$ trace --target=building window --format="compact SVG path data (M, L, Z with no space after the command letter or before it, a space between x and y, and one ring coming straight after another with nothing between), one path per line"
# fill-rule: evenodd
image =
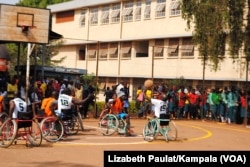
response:
M99 57L101 59L107 59L108 51L108 43L102 43L100 44Z
M164 51L163 53L164 49L164 39L159 39L155 40L154 55L154 57L161 58L162 58L164 54L163 55Z
M159 17L165 17L165 12L166 4L166 0L157 0L156 13L156 15L154 16Z
M146 19L150 19L151 13L151 0L146 0L146 6L144 12L144 18Z
M79 51L79 60L85 60L85 52L86 54L85 48L80 48Z
M101 24L109 24L109 13L110 7L108 6L104 6L106 7L103 7L102 11L101 20Z
M177 38L171 38L169 39L168 52L168 56L174 57L178 57L179 49L179 39Z
M134 48L136 53L136 57L148 57L148 51L149 45L149 41L139 41L135 43Z
M135 19L136 21L140 21L141 19L141 1L137 1L136 4L136 8L134 13L135 15Z
M89 44L88 47L87 56L88 54L88 59L92 60L90 59L96 59L96 57L97 45L95 44Z
M97 25L98 23L98 8L92 8L90 14L90 25Z
M112 6L111 21L112 23L116 23L120 22L120 4L116 4Z
M132 43L130 42L123 42L122 45L120 52L121 56L121 58L131 58L131 49Z
M172 0L170 6L170 16L179 16L181 14L180 5L180 1L178 0Z
M194 45L192 41L192 38L183 38L182 42L181 51L182 54L180 55L185 56L194 56Z
M56 13L56 23L61 23L74 21L74 10L70 10L72 11L68 11L60 12Z
M118 57L118 43L110 43L109 50L108 49L109 54L109 58L112 59L117 59Z
M86 23L86 11L84 8L81 12L80 21L79 19L80 27L84 27Z
M128 21L132 21L133 19L133 2L127 2L126 1L125 6L122 13L123 17L123 21L126 21L124 22Z

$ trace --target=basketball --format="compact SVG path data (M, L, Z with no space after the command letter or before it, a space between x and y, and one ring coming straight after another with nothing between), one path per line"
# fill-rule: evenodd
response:
M154 85L152 80L151 79L147 79L144 83L144 87L147 88L152 88L153 86Z

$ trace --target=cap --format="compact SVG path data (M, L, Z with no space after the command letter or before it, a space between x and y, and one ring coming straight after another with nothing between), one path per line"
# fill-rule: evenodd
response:
M122 91L121 91L117 93L117 95L120 99L120 97L125 96L125 93Z

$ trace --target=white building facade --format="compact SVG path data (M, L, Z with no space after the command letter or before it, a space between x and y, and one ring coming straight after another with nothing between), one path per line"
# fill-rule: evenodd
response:
M154 78L155 81L161 81L183 77L184 79L188 80L189 84L195 86L202 84L203 74L203 66L202 59L199 55L197 48L192 42L192 30L188 30L186 21L181 18L180 0L78 0L74 0L69 2L48 6L52 14L52 24L53 30L63 35L63 45L60 49L58 55L52 58L54 59L67 58L59 65L70 68L80 68L85 69L90 73L97 74L100 82L109 86L116 84L121 79L129 82L134 90L148 78ZM245 61L243 52L241 52L237 59L233 60L227 55L216 72L211 69L208 63L205 69L205 82L206 86L244 86L246 79Z

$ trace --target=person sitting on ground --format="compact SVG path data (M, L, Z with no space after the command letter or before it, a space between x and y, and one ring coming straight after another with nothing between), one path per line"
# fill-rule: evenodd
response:
M122 91L120 91L117 95L117 97L114 104L112 106L111 111L112 113L117 115L118 119L125 119L127 126L126 125L126 130L125 135L128 136L132 136L134 132L133 131L132 129L131 131L130 124L130 116L129 114L124 112L124 108L123 101L125 97L125 93Z

